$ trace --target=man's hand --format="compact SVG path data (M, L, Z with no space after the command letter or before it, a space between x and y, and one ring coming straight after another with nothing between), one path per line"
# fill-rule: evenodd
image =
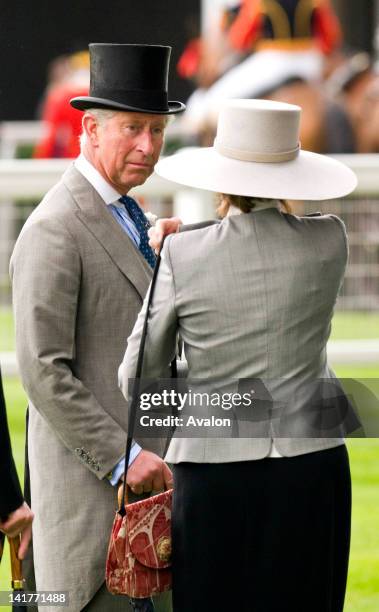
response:
M148 230L149 241L149 245L154 249L155 253L158 253L164 236L169 234L178 232L179 226L183 224L180 218L176 217L159 219L158 219L155 225Z
M157 455L149 451L142 450L137 456L130 466L127 473L127 483L132 491L137 495L145 492L158 491L164 489L170 489L173 485L173 476L171 471L165 462Z
M21 541L18 556L20 560L24 559L31 537L32 530L31 525L34 515L28 505L24 501L23 505L10 514L5 522L0 522L0 530L4 532L10 538L15 537L21 533Z

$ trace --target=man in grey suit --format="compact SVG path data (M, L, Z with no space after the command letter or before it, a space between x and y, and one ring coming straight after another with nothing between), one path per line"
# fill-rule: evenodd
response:
M91 88L89 96L72 99L71 104L84 112L81 154L28 219L18 239L11 261L18 360L30 407L29 454L32 505L35 516L33 530L36 585L38 590L69 591L69 604L63 608L68 612L129 610L126 597L109 595L104 585L105 563L108 541L117 501L116 488L122 476L127 424L127 406L117 385L117 369L151 278L155 255L148 244L146 218L136 202L126 195L132 188L143 183L152 173L161 151L168 116L185 110L183 104L166 100L170 47L144 45L90 44L91 68ZM171 472L160 456L163 450L159 441L148 440L142 448L134 444L127 482L135 494L146 493L172 484ZM167 597L157 598L156 610L169 610L171 605Z

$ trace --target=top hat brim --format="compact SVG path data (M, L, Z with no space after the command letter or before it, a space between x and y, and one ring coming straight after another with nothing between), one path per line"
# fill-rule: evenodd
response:
M149 114L154 114L169 115L183 112L186 108L184 104L178 101L168 101L168 109L160 110L144 107L137 107L130 105L121 103L108 99L89 96L81 96L70 99L70 105L76 109L84 111L90 108L95 108L125 111L146 113Z

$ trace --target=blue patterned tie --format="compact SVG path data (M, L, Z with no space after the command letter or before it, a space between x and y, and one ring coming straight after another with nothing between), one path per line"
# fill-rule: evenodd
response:
M140 239L139 249L143 256L152 268L155 268L156 258L154 252L148 243L149 239L146 231L150 228L150 224L142 210L134 199L128 196L123 196L118 200L123 203L125 207L136 227L139 233Z

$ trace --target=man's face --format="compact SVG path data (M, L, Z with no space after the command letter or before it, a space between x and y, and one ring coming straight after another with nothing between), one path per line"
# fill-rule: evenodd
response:
M96 145L94 151L94 161L97 168L107 181L121 194L125 194L134 187L144 183L152 173L160 154L164 138L164 132L167 119L162 115L117 111L112 117L96 127Z

